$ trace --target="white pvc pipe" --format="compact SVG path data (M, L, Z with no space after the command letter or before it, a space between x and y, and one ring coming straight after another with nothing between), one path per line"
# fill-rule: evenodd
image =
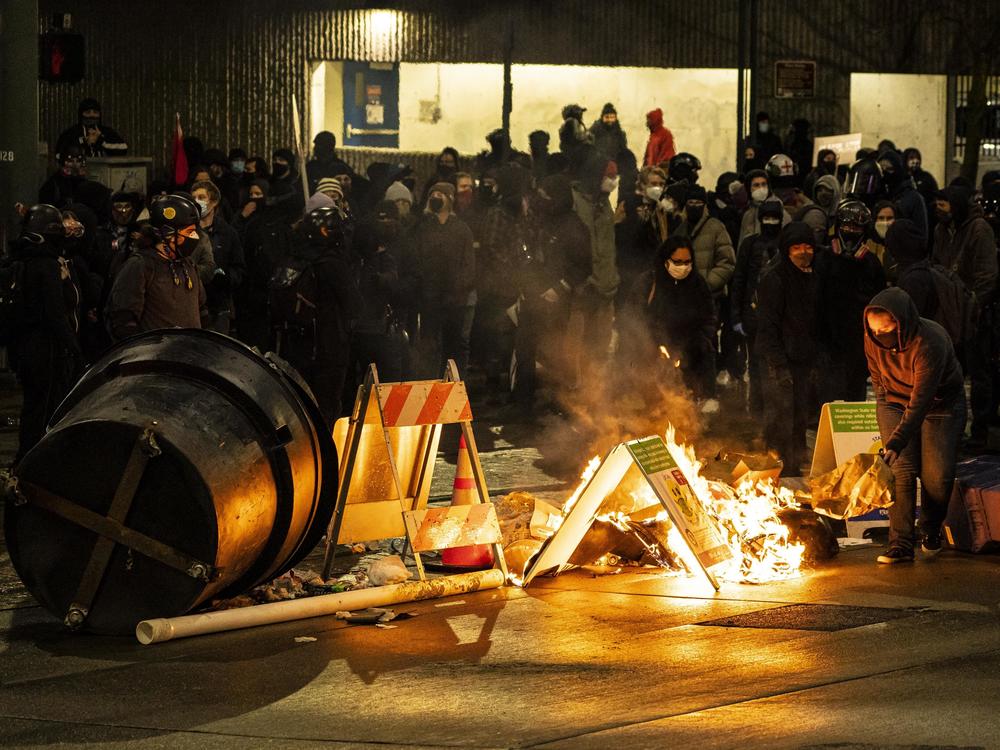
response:
M163 618L141 621L136 628L136 638L141 644L146 645L192 636L234 630L333 614L339 611L349 611L499 588L505 584L503 573L498 568L436 578L422 582L416 581L265 604L242 608L169 618Z

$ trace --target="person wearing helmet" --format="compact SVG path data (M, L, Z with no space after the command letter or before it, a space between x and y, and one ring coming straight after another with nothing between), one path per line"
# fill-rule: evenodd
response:
M310 387L326 423L330 430L343 411L342 393L350 362L350 335L353 324L361 312L362 304L355 277L348 262L344 214L335 207L313 208L298 226L298 235L288 256L279 261L269 284L268 301L275 351L295 368Z
M197 226L200 219L199 207L188 197L178 194L170 194L154 200L150 208L150 222L142 227L136 251L125 260L114 281L108 302L107 316L110 332L115 341L146 331L171 327L200 328L202 311L205 301L205 291L192 258L200 239Z
M685 182L690 185L697 185L699 172L702 166L700 160L692 154L685 152L681 152L672 157L669 161L667 170L668 182L672 183L677 182Z
M883 265L869 247L869 240L872 228L872 215L868 208L858 200L848 199L841 202L836 214L830 250L817 257L816 268L821 281L819 293L820 307L820 337L825 353L829 358L829 366L822 368L821 391L822 401L866 401L868 371L864 354L863 331L858 323L869 300L887 286Z
M758 326L755 343L762 376L764 408L764 431L767 445L777 450L789 474L796 475L806 458L806 427L814 415L816 364L818 350L818 279L812 268L816 251L815 236L811 228L803 222L791 222L779 232L780 259L760 279L757 295Z
M866 156L853 163L849 169L843 185L842 193L845 198L850 197L861 201L871 210L879 200L887 197L882 169L877 160L872 156Z
M643 166L659 166L673 158L676 153L673 136L670 130L664 126L663 111L659 107L647 113L646 118L646 123L650 133L645 152Z
M77 311L80 297L67 264L61 257L61 248L66 236L61 212L52 205L38 204L27 209L22 222L20 235L13 243L11 258L0 272L9 300L4 301L2 326L3 340L11 364L23 389L18 448L14 465L40 440L55 409L69 389L80 368L82 357L78 336Z
M882 171L887 193L887 199L892 201L895 206L897 218L904 218L913 222L926 238L927 234L927 209L923 199L916 189L901 155L896 150L887 150L879 154L878 163Z

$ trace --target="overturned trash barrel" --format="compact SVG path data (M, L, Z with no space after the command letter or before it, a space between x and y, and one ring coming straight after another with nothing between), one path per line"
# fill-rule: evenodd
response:
M236 595L293 567L319 543L332 514L338 483L336 450L312 395L293 369L271 355L264 356L229 337L208 331L173 329L147 333L121 342L89 369L58 408L44 437L17 466L13 494L6 504L5 539L14 567L34 598L69 625L107 634L131 634L140 620L181 615L214 598Z

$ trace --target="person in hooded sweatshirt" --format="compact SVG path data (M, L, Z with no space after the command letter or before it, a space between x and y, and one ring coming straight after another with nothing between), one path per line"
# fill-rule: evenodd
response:
M600 119L594 121L590 127L590 131L594 138L594 144L598 151L608 159L618 162L621 154L627 150L627 137L618 119L617 111L613 104L609 102L603 106Z
M820 149L817 155L817 164L806 176L803 182L802 190L806 195L811 197L815 201L816 199L814 193L816 183L822 177L828 175L833 177L836 182L837 162L837 156L835 152L829 149Z
M778 451L789 473L795 474L806 460L806 428L813 415L815 400L816 359L818 351L818 303L819 283L812 266L816 250L813 230L804 222L790 222L779 233L780 261L764 273L758 285L758 327L755 341L762 375L764 404L764 431L767 444Z
M643 166L659 166L668 162L676 153L673 135L669 129L664 126L663 111L659 108L647 112L646 123L650 133L645 152Z
M783 206L776 197L764 201L757 209L761 232L745 239L737 253L735 270L730 286L730 325L733 332L745 339L750 379L749 401L751 413L759 418L763 412L763 403L760 360L757 354L755 342L758 328L758 288L761 277L765 270L779 253L778 239L782 224Z
M931 269L931 263L924 238L914 223L906 219L900 219L893 222L886 234L886 250L896 261L898 274L895 285L907 293L915 305L920 317L936 321L939 307L938 296Z
M951 495L959 444L966 420L963 374L950 339L943 327L933 321L920 317L913 301L901 288L890 288L875 296L865 311L863 320L865 353L876 399L877 418L884 448L884 457L894 476L893 504L889 508L889 549L878 557L878 563L889 564L913 561L916 538L914 524L917 477L921 483L921 506L922 550L931 556L941 550L941 527Z
M749 203L741 218L737 248L741 245L746 238L752 235L760 234L761 230L758 218L757 210L764 201L772 198L777 199L772 190L769 177L763 169L752 169L745 174L744 180L749 198ZM787 210L783 208L782 226L788 224L792 219Z
M325 178L331 178L350 169L336 154L336 138L331 131L321 131L314 136L313 147L313 155L306 165L306 170L309 189L311 193L317 192L319 181Z
M289 226L301 217L306 198L302 193L302 186L299 174L295 167L295 157L292 151L286 148L281 148L273 151L269 195L269 204L280 206Z
M879 163L881 167L889 198L895 206L897 218L904 218L914 222L923 235L927 237L928 225L927 208L924 200L915 187L913 180L901 155L896 150L887 150L879 155Z
M971 439L967 449L973 451L985 447L992 408L993 375L991 365L991 314L998 274L997 247L992 228L982 216L979 208L971 205L971 191L961 186L950 186L940 193L935 204L935 214L938 222L935 229L933 253L934 261L957 274L969 290L975 294L981 313L974 340L959 354L971 381L970 403L972 414Z
M55 152L58 160L72 146L77 146L85 156L99 157L114 156L127 156L128 145L123 137L115 130L103 122L101 105L95 98L85 98L78 104L78 123L64 130L57 140Z
M715 347L716 313L712 294L708 284L696 270L695 251L689 237L676 235L667 239L659 249L657 265L638 279L634 287L635 304L642 312L641 318L645 324L648 357L659 357L660 345L666 348L672 362L678 362L685 385L698 400L713 399L715 387Z
M755 149L755 158L761 164L765 164L773 156L782 151L782 143L773 126L767 112L761 111L756 114L756 131L746 138L745 145L752 145Z

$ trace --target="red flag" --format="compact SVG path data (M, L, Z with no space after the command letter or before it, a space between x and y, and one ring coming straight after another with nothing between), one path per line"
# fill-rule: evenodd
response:
M174 185L178 187L183 185L187 182L189 169L186 153L183 147L183 132L181 126L179 113L176 113L176 118L173 142L173 175Z

